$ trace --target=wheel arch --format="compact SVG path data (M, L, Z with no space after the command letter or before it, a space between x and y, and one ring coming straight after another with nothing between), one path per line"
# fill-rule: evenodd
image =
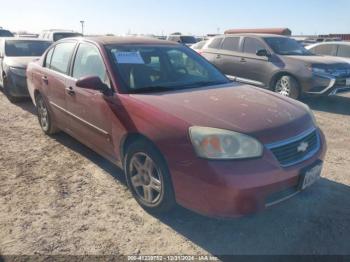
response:
M295 79L297 82L300 93L301 91L301 84L298 78L293 74L287 71L278 71L280 72L276 72L272 77L269 84L269 89L273 91L274 87L274 86L276 83L281 77L286 75L291 77Z
M124 168L124 162L126 154L127 151L129 146L136 141L146 141L146 142L151 144L153 147L160 155L168 167L168 164L166 160L166 159L161 151L155 143L149 138L145 135L137 132L133 132L125 135L122 139L120 145L120 158L123 166Z
M149 138L144 135L140 133L134 132L130 133L127 133L122 139L120 145L120 153L121 159L123 162L126 155L127 150L130 145L136 141L141 140L143 140L151 143L155 146L153 142Z

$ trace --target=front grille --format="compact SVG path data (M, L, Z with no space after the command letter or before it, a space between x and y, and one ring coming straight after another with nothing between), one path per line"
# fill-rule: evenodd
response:
M274 155L282 166L285 167L293 165L301 162L311 157L319 150L320 144L319 135L317 130L312 130L302 135L292 139L278 143L275 143L267 147L272 151Z

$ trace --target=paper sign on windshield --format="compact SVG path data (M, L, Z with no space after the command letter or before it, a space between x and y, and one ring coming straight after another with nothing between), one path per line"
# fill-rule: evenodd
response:
M144 64L144 61L139 52L115 52L114 55L117 61L117 63L122 64Z

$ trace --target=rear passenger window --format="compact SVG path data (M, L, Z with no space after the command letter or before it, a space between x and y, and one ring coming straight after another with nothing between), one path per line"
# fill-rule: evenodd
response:
M222 38L214 38L208 46L210 48L216 49L220 49L222 40L224 39Z
M350 46L340 45L339 44L338 52L338 56L341 57L345 57L350 58Z
M266 47L258 40L254 38L250 38L248 37L244 39L243 52L245 53L256 54L258 50L266 49Z
M64 74L68 74L68 70L70 59L74 50L76 43L72 42L68 42L66 43L62 43L55 46L55 49L53 55L52 54L51 64L50 68L56 71Z
M337 46L335 45L329 44L325 44L323 45L318 46L312 51L315 53L319 55L323 55L336 56L337 50Z
M230 51L239 51L239 46L240 38L238 37L228 37L226 38L225 38L222 45L222 49Z
M51 48L48 52L45 59L44 67L50 68L51 61L53 53L53 52L55 48Z

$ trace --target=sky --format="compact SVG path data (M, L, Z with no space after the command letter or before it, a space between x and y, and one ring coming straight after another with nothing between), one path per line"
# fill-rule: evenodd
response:
M45 29L59 28L81 31L81 20L85 20L85 34L110 34L123 35L128 33L137 34L149 34L164 35L179 31L184 34L205 35L209 33L223 33L226 29L237 28L287 27L291 29L294 35L306 34L350 33L350 0L84 0L18 0L12 1L0 0L0 26L13 31L25 30L36 34Z

